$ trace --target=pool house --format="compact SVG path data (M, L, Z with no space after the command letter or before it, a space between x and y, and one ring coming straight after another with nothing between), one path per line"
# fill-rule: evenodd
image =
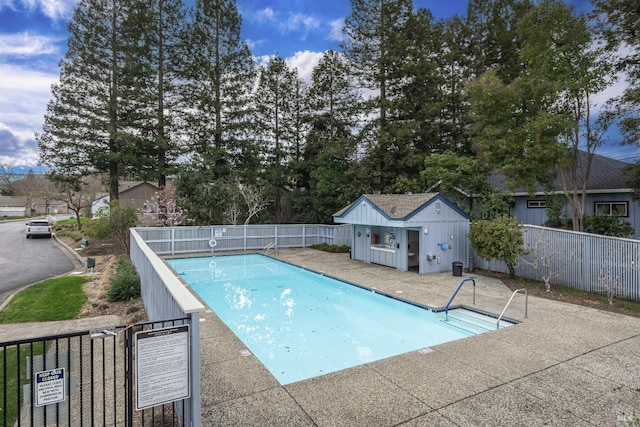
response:
M440 273L460 269L460 263L467 268L469 261L469 245L467 235L469 231L469 217L452 202L439 193L422 193L418 194L364 194L351 204L334 214L334 222L352 225L351 257L356 260L388 266L403 271L416 271L420 274Z

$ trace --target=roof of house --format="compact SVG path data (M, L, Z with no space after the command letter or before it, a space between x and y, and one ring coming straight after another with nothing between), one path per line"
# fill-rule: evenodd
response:
M630 190L628 179L624 172L624 168L630 164L622 161L609 158L598 154L594 154L592 159L591 168L587 183L587 191L594 192L601 192L625 190ZM489 181L494 187L507 190L508 188L503 174L499 173L490 176ZM587 159L587 153L583 151L579 151L580 161L579 165L586 165ZM562 185L559 177L554 184L556 191L562 191ZM523 188L518 188L513 195L527 194ZM544 188L538 184L537 189L537 193L544 193ZM580 177L580 168L578 173Z
M22 207L26 207L26 199L22 197L5 196L1 195L0 196L0 206Z
M147 181L120 181L119 184L119 194L125 193L130 190L141 185L146 184L151 186L157 189L157 185ZM97 200L105 198L109 198L109 192L101 192L95 195L95 200Z
M335 217L343 217L356 206L364 202L365 198L377 210L390 220L405 220L409 218L424 207L429 204L435 199L441 200L465 217L467 215L439 193L396 194L364 194L355 201L333 215Z
M438 195L440 193L420 193L416 194L371 194L363 195L383 212L387 216L391 219L401 219L405 218L423 206L429 201Z
M121 181L123 182L119 182L119 192L122 193L132 189L141 185L147 184L157 189L157 185L154 184L147 181Z

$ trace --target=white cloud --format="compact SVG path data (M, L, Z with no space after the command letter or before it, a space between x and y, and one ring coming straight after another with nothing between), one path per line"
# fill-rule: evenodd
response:
M275 56L276 55L262 55L254 58L256 63L258 67L267 67L269 63Z
M51 85L58 79L57 75L35 71L24 67L7 64L0 64L0 73L3 77L0 81L0 116L3 120L0 124L0 159L6 163L19 164L35 164L37 160L37 144L34 138L34 132L41 130L47 105L51 95Z
M311 83L313 69L320 61L324 54L323 52L313 52L306 50L297 52L291 57L287 58L285 61L287 65L298 70L298 74L301 79L307 83Z
M23 137L6 125L0 122L0 139L1 143L0 154L0 164L13 166L22 165L33 165L38 164L38 152L37 143L32 135L26 138Z
M60 40L54 39L49 37L28 32L11 34L0 34L0 55L10 55L29 56L55 54L59 53L59 49L54 44Z
M13 0L0 0L0 10L6 7L7 8L12 10L16 10L16 8Z
M55 21L63 19L67 19L71 17L78 2L78 0L21 0L22 6L27 8L32 11L37 10L39 11L49 18ZM6 3L14 3L10 0Z
M271 22L275 21L275 13L273 9L271 8L267 8L260 10L255 13L255 19L262 22Z
M306 38L307 34L311 31L318 29L320 25L320 21L313 17L297 13L289 16L289 17L283 29L287 32L299 32L299 31L303 33L303 39Z
M344 20L342 18L329 22L330 30L327 40L340 42L344 40L345 36L342 31L342 29L344 26Z
M627 74L623 72L618 72L615 76L615 81L602 91L596 94L591 98L592 106L592 112L598 115L605 109L607 102L613 99L621 97L630 85ZM635 55L635 49L626 44L622 44L611 56L615 59L627 57ZM600 46L596 43L594 43L594 49Z

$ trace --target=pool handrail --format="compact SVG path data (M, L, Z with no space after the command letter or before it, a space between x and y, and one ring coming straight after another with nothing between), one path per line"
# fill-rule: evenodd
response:
M499 329L500 322L504 314L511 303L516 294L521 293L519 292L524 292L525 298L525 316L523 317L527 318L528 316L528 293L527 289L523 288L514 291L511 296L509 300L505 306L502 312L498 318L496 325L496 329Z
M268 254L270 250L274 250L275 253L277 249L276 244L276 242L272 241L266 245L263 249L264 254Z
M456 296L462 287L467 281L471 281L473 286L473 304L475 305L476 301L475 292L476 287L476 283L474 278L469 277L461 281L456 290L451 297L445 307L445 321L448 321L448 313L449 307Z

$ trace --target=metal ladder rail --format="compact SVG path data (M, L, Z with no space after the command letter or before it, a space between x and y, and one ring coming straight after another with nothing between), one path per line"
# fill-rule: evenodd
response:
M270 250L274 250L275 253L275 246L276 246L275 242L271 241L273 242L271 242L263 248L263 252L266 254L268 254Z
M499 329L500 322L504 314L508 308L517 293L523 292L525 296L525 318L529 317L528 316L528 293L527 289L521 288L523 289L518 289L514 291L509 300L502 311L502 312L498 318L496 325L496 329Z
M462 280L460 284L458 286L456 290L451 297L445 307L445 321L448 321L448 312L450 304L451 304L455 297L458 293L465 282L470 281L472 282L473 288L473 304L475 305L476 298L475 295L476 284L475 279L471 278L467 278L463 280Z

